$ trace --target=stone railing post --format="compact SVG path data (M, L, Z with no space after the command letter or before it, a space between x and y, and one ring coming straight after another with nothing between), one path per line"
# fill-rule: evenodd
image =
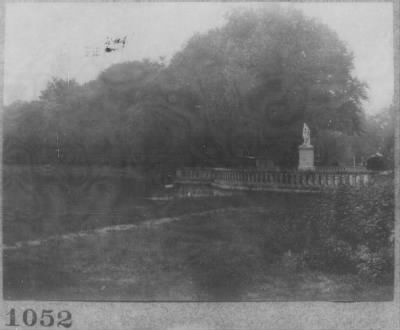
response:
M363 183L364 185L368 185L369 179L369 174L364 174L363 177Z
M355 179L356 185L359 186L360 184L360 175L358 174L356 174Z

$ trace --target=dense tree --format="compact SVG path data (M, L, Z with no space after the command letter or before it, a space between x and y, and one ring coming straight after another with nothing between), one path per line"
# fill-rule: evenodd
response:
M361 129L362 106L361 101L366 98L365 85L352 76L353 62L352 55L334 33L324 25L306 18L297 11L277 11L268 12L241 11L232 14L226 26L212 31L207 34L194 36L183 50L174 57L171 66L184 84L198 93L205 120L213 126L206 132L222 154L231 157L243 154L259 154L263 149L277 158L284 157L285 153L292 154L294 147L300 140L302 123L307 121L316 137L328 129L350 134L359 133Z
M396 120L394 106L392 105L386 108L385 108L373 115L366 116L363 133L361 135L354 138L353 145L354 153L357 159L362 159L365 161L377 152L383 155L385 162L385 167L389 168L393 168L394 164L394 136Z
M345 139L362 131L365 120L361 103L366 97L366 86L352 75L353 56L336 34L323 24L305 17L297 11L272 10L263 12L241 11L232 13L223 27L201 34L194 35L168 65L147 60L116 64L103 71L96 80L80 85L74 80L52 79L36 101L10 105L6 112L5 143L13 149L12 145L25 145L40 163L94 163L120 165L133 164L148 167L164 165L172 166L191 165L229 165L232 159L244 156L268 156L281 166L294 166L297 160L297 147L301 142L302 123L307 122L311 128L313 141L318 150L332 150L331 140L339 136ZM320 158L323 164L331 162L333 155Z

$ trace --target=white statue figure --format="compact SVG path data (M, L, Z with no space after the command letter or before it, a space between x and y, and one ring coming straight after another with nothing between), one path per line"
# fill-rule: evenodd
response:
M310 143L310 130L307 124L305 123L304 122L303 131L303 144L304 146L308 146L312 145Z

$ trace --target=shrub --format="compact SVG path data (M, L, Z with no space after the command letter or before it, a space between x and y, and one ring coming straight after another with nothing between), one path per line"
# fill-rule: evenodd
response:
M317 247L311 250L308 250L305 256L305 260L311 268L332 271L339 273L344 273L354 271L354 266L352 262L352 249L350 244L342 240L337 239L337 238L333 236L325 240L317 242Z
M353 256L354 262L356 265L358 274L369 279L376 280L388 279L391 280L393 279L394 260L394 250L392 245L387 248L383 248L376 252L372 252L366 245L362 245L358 247Z
M394 207L394 189L393 180L388 180L384 182L377 180L374 184L360 188L356 188L345 186L340 187L332 197L332 202L330 206L320 204L314 207L320 209L320 219L314 222L313 226L317 233L317 239L313 242L305 255L305 259L308 265L313 268L333 270L339 272L352 272L374 280L378 280L392 276L394 264L393 251Z

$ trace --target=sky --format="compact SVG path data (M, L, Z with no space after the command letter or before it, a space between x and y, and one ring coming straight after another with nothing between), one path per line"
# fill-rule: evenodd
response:
M4 86L4 103L8 104L14 101L35 99L53 76L69 79L74 79L82 83L96 78L100 72L115 63L148 58L154 60L169 59L184 46L188 39L195 33L202 33L226 23L226 13L237 7L254 9L278 5L264 2L179 2L175 3L159 2L128 2L48 3L7 3L6 8ZM337 33L340 38L354 54L354 75L369 85L369 99L365 104L366 113L375 113L392 104L394 84L393 53L393 21L392 6L391 2L343 3L326 2L328 3L278 3L283 7L294 7L326 24ZM121 38L127 36L125 48L117 52L105 53L103 49L106 38ZM99 56L91 56L97 47L99 51Z

